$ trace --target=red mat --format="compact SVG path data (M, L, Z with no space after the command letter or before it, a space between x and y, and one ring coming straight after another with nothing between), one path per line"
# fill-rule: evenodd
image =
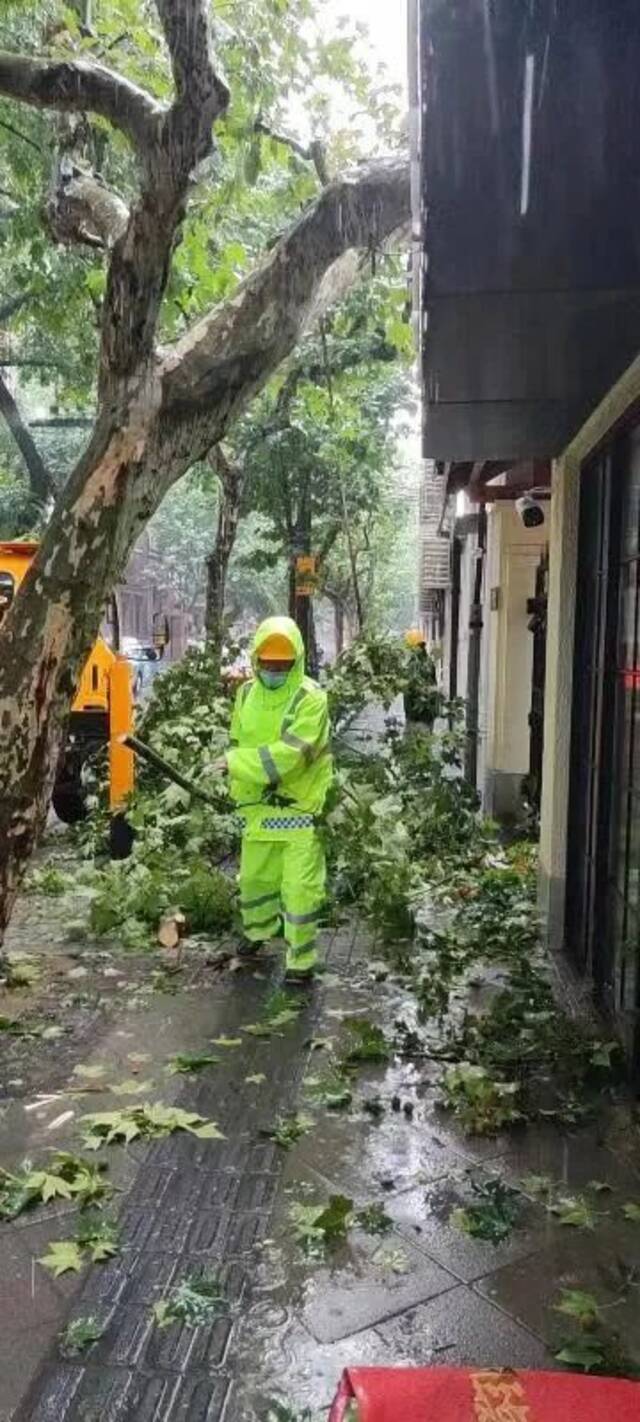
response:
M396 1369L357 1368L345 1370L328 1422L344 1422L349 1402L355 1400L358 1406L358 1422L640 1422L640 1384L624 1380L586 1377L567 1373L498 1371L471 1369Z

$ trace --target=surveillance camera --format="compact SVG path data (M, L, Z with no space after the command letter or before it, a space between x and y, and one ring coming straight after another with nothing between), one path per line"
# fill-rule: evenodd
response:
M530 494L526 494L515 500L515 507L518 514L523 523L526 528L533 528L538 527L544 523L544 510L540 503Z

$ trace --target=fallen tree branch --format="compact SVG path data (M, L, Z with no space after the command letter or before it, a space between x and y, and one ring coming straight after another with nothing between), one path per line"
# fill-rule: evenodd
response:
M41 504L45 504L51 498L55 496L55 484L44 463L28 427L23 420L15 400L3 376L0 373L0 412L20 452L27 471L32 492Z

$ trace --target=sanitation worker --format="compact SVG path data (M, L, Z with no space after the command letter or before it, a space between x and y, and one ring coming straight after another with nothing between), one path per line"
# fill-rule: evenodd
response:
M423 725L431 731L440 710L442 698L438 689L435 665L426 647L426 639L421 629L411 629L405 635L405 644L409 649L408 683L403 698L406 722L410 724Z
M241 912L247 953L256 952L262 943L279 935L285 927L287 980L301 982L312 978L317 959L316 938L325 895L326 865L317 825L333 775L329 742L330 732L326 694L305 673L303 640L295 623L288 617L272 617L263 622L255 634L251 656L253 677L238 689L231 727L231 748L217 768L229 771L231 793L244 825L239 879Z

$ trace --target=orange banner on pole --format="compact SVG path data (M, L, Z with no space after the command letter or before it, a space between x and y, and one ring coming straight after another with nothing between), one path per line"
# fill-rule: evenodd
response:
M317 556L312 554L298 555L295 561L296 595L300 597L314 595L317 589Z

